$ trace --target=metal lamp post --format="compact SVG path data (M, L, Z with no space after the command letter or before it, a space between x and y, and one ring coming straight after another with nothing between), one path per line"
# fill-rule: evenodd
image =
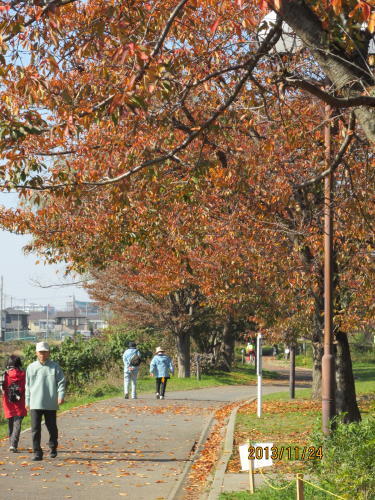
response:
M324 203L324 352L322 360L322 429L325 434L329 434L330 430L330 420L335 416L335 379L333 345L333 275L332 260L333 238L333 177L331 172L325 176ZM302 44L286 23L282 23L283 34L274 49L277 53L282 54L295 52L298 47ZM325 107L325 157L326 169L330 167L331 151L331 133L330 128L331 110L329 106ZM261 29L258 34L260 38L265 37L269 30L276 20L276 13L273 12L265 17L261 24Z
M330 173L325 176L324 191L324 350L322 360L322 429L324 434L330 434L330 420L335 416L335 377L333 347L333 264L332 260L333 254L333 175ZM326 168L328 169L330 165L331 153L331 127L330 123L331 113L330 105L325 108L326 121L325 128L325 156Z
M259 419L262 414L262 337L261 333L258 333L257 338L257 342L256 361L257 383L257 415Z

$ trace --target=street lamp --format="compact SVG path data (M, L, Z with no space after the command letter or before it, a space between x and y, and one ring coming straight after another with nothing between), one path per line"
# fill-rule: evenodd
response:
M322 429L325 435L330 433L330 420L335 416L335 377L333 347L333 250L333 175L331 171L324 177L324 345L322 361ZM330 166L331 154L331 123L330 125L331 111L330 106L326 104L325 111L326 118L325 123L325 155L326 169L328 170Z
M325 176L324 193L324 348L322 360L322 429L325 434L329 434L330 430L330 422L335 414L335 380L333 346L333 273L332 262L333 240L333 177L331 172ZM282 35L273 50L280 55L294 52L303 44L284 21L282 24ZM331 133L330 128L331 110L328 104L325 108L325 126L324 130L325 144L325 155L326 169L328 170L330 166L331 152ZM275 23L277 19L277 14L272 12L263 19L260 25L260 29L257 36L261 39L264 38Z

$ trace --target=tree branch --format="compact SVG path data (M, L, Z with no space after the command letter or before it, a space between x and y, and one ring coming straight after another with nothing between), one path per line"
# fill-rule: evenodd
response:
M46 4L42 9L42 15L46 14L52 7L60 7L74 2L78 0L52 0L52 1ZM16 37L19 33L20 32L15 32L17 33L12 33L7 36L3 38L3 42L7 42L11 40ZM23 25L24 27L25 28L29 26L34 22L35 22L37 17L33 16Z
M245 74L240 79L237 83L232 93L221 106L219 106L213 114L203 123L199 127L195 127L182 143L177 146L171 151L159 157L143 162L124 173L112 178L108 178L95 182L66 183L50 186L42 186L38 187L27 185L18 185L13 187L41 191L61 189L65 187L90 186L102 186L115 183L127 178L141 170L150 166L160 164L170 159L174 160L177 154L182 151L216 121L216 119L230 107L240 93L261 58L268 52L281 36L281 20L279 20L268 34L258 49L255 55L248 60Z
M351 115L349 124L345 138L333 162L330 167L317 176L301 184L294 186L295 189L299 189L307 187L314 184L318 182L331 173L332 173L337 169L341 162L343 157L347 150L354 135L355 119L354 112Z
M375 107L375 97L369 96L359 96L344 98L338 98L324 91L320 88L304 79L300 79L291 77L287 77L284 81L285 85L287 86L300 88L319 98L320 99L333 107L338 108L347 108L357 106L362 106Z

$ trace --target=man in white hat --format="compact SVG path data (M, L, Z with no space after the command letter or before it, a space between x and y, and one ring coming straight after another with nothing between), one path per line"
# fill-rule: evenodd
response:
M26 372L26 408L30 410L33 450L34 454L33 461L38 461L43 459L43 452L40 445L41 439L41 422L43 417L50 436L49 442L50 452L50 458L54 458L57 456L58 436L56 417L58 406L64 402L65 380L63 372L57 363L49 359L50 355L50 348L47 342L40 342L36 344L36 350L37 360L29 365Z

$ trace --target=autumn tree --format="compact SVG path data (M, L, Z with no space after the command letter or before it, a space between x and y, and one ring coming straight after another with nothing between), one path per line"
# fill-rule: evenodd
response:
M268 4L251 1L179 1L123 3L96 0L83 3L75 1L53 1L42 6L23 3L4 3L2 24L1 149L4 160L1 166L2 188L19 190L27 205L20 213L3 212L3 226L36 235L32 248L41 250L48 261L68 260L71 269L84 270L86 261L97 267L119 260L127 247L137 243L149 246L151 237L164 243L173 217L178 221L178 207L194 202L194 184L203 194L200 200L208 213L192 211L198 222L192 227L183 216L177 227L184 236L173 252L196 272L205 295L228 306L247 301L255 305L258 319L270 316L272 300L279 296L284 310L290 309L295 290L302 294L307 311L320 304L321 296L318 265L321 231L315 221L311 231L309 211L302 208L315 192L306 192L305 182L318 182L324 173L321 125L324 119L315 109L318 98L339 111L344 138L328 171L333 171L344 161L353 138L366 148L366 142L374 143L373 75L366 56L374 26L374 14L366 1L326 2L286 0L269 4L280 16L260 39L258 32ZM286 21L304 43L296 53L279 55L273 48L282 35L282 20ZM359 158L363 176L358 176L365 205L373 184L364 182L367 162ZM364 249L368 237L363 230L358 243L349 244L352 252ZM219 256L221 271L209 276L209 268ZM210 181L221 188L220 196L209 190ZM295 255L301 263L305 252L305 264L293 269ZM340 276L340 283L350 283L348 266L345 276ZM350 177L357 157L353 156L347 171ZM360 128L348 117L352 108ZM230 175L240 184L233 187ZM345 242L351 241L345 228ZM222 205L231 196L232 204ZM279 237L285 231L288 241ZM206 255L199 249L206 244ZM315 317L322 317L318 306Z
M353 108L369 141L374 142L374 117L373 74L368 62L367 52L374 27L374 15L370 4L363 0L322 2L286 0L270 2L224 0L218 4L210 0L168 0L161 4L151 1L132 3L96 1L53 0L45 5L3 2L1 28L3 60L1 93L2 119L3 187L63 189L67 185L79 198L81 185L102 185L128 178L138 171L156 165L166 166L170 162L185 163L184 154L195 143L206 144L208 139L214 145L216 128L222 125L221 120L246 90L254 105L247 112L248 123L257 119L257 105L274 93L282 100L283 89L290 93L304 91L342 110ZM304 43L298 55L286 54L280 58L271 50L281 36L281 22L276 22L259 44L258 28L268 7L275 10ZM325 74L332 83L328 89L322 90Z

